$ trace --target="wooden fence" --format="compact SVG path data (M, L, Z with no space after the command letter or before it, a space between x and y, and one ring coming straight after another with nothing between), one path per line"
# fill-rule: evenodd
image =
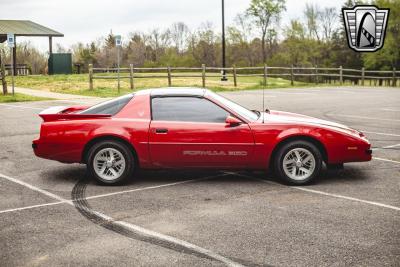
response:
M243 77L259 77L263 78L263 84L268 86L268 78L273 77L280 77L289 80L293 87L295 81L311 82L317 84L324 83L337 84L342 85L349 81L353 84L363 86L367 84L377 86L397 86L397 81L400 77L400 72L393 68L391 71L383 71L359 69L350 69L341 67L337 68L303 67L272 67L266 65L262 67L236 67L234 66L229 68L207 67L203 64L201 68L171 67L147 68L134 68L132 64L127 68L94 68L90 63L89 68L89 88L93 90L93 84L95 79L129 79L131 89L135 89L135 79L165 78L170 88L173 84L173 78L199 78L202 82L202 87L206 87L207 78L221 78L224 70L227 77L233 80L234 87L238 87L238 78Z

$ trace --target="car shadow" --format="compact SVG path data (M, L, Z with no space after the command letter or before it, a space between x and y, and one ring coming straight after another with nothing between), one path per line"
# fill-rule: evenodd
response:
M256 180L263 180L283 184L276 175L269 171L265 172L261 171L236 171L185 169L187 170L166 169L161 170L140 170L130 179L125 183L119 186L124 187L139 184L143 185L150 184L163 184L193 180L199 180L196 182L206 181L209 183L239 183L241 184L258 182ZM54 182L61 182L74 184L85 179L90 186L103 186L87 176L86 166L74 164L51 169L42 172L41 176ZM324 168L320 176L313 184L334 184L344 182L348 183L353 182L358 183L368 179L368 175L365 169L358 166L346 166L341 170L328 170Z
M363 168L359 166L347 166L345 165L344 169L336 170L332 170L324 169L322 172L320 177L315 182L315 184L325 184L348 183L353 183L357 184L369 179L369 176L367 171Z
M192 170L188 169L184 170L168 169L161 170L140 170L135 173L134 176L121 186L129 186L137 184L163 184L170 183L193 180L198 180L199 182L204 179L210 181L212 180L223 181L245 182L249 180L242 176L233 174L233 172L226 173L226 172L219 170L200 170L196 169ZM87 180L88 185L102 186L89 177L86 171L86 167L83 165L72 164L74 165L66 165L45 170L40 173L43 178L48 180L53 183L56 182L69 183L74 184L82 180Z

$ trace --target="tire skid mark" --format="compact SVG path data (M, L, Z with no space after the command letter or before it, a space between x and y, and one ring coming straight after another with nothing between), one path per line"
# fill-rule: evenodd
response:
M76 183L71 193L72 201L75 207L79 212L79 213L92 222L104 228L129 238L152 244L158 246L181 253L183 253L205 259L222 262L228 266L245 266L244 264L238 262L240 261L234 261L209 250L197 246L188 242L142 228L138 226L129 224L125 222L116 220L100 212L93 210L86 198L86 189L88 185L88 179L84 178ZM255 264L250 263L250 265L246 262L246 266L255 266Z

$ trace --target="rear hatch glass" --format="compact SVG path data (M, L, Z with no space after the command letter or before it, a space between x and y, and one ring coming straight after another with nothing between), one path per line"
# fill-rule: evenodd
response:
M134 96L134 94L129 94L118 98L103 102L99 104L93 106L79 113L80 114L94 115L97 114L105 114L114 116L126 106Z

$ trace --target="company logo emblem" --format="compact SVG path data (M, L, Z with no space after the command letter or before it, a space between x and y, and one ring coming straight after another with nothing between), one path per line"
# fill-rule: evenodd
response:
M352 8L343 8L342 10L349 48L359 52L375 52L383 47L387 24L390 9L380 9L375 6L367 5L363 5L361 6L356 6Z

